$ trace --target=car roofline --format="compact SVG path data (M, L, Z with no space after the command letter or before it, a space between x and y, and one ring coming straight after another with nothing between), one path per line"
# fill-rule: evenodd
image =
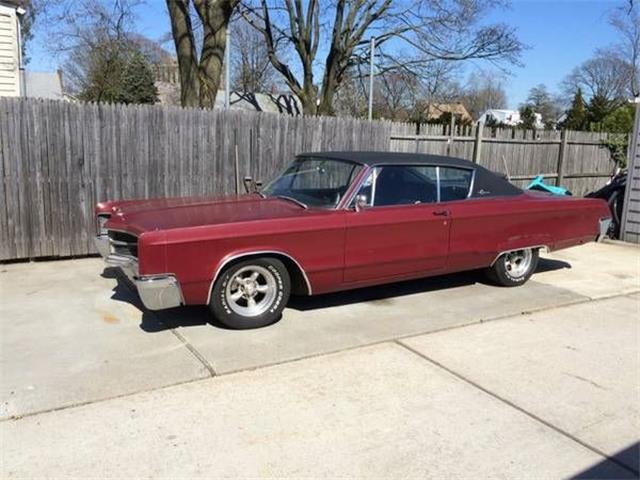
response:
M322 158L356 163L371 166L401 164L435 165L457 167L473 169L479 167L476 163L460 158L449 156L420 153L395 152L375 151L325 151L323 152L307 152L297 155L297 157L314 158Z

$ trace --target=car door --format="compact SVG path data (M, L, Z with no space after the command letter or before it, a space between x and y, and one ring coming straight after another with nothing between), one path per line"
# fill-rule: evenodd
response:
M451 222L451 228L449 240L450 249L447 265L447 270L452 271L486 267L495 257L495 247L498 239L509 235L508 230L509 222L522 222L528 217L522 214L506 215L505 202L510 202L510 197L503 199L499 197L475 198L469 198L469 193L472 187L473 179L473 170L462 168L440 166L439 171L440 188L442 207L447 209Z
M356 198L360 197L367 205L363 208L352 208L347 214L346 227L344 283L349 284L408 276L421 272L439 271L446 266L450 224L447 210L438 205L437 168L433 166L415 165L389 165L374 168L361 187Z

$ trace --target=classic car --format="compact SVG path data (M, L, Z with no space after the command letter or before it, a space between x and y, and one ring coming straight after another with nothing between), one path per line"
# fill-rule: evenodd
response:
M607 230L611 216L604 200L560 196L521 190L497 174L466 160L434 155L380 152L326 152L301 154L267 186L239 196L106 201L96 206L97 228L96 244L108 265L120 267L134 283L145 306L153 310L189 305L207 304L220 322L232 328L253 328L277 322L291 294L311 295L468 270L485 268L493 283L504 286L523 285L536 269L540 249L556 250L600 239Z

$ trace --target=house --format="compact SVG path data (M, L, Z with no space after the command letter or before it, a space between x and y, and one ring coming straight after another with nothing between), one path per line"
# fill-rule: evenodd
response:
M516 110L498 109L488 109L478 118L478 122L486 123L491 119L492 119L499 124L503 124L507 126L512 126L514 127L522 123L520 112ZM535 113L536 120L535 123L535 127L539 129L544 127L541 114Z
M289 93L257 93L237 91L231 91L229 102L230 109L241 109L284 114L294 116L302 115L303 110L300 101L296 96ZM173 59L165 59L154 66L155 85L158 91L159 104L176 106L180 105L180 82L177 62ZM216 97L214 108L219 109L225 108L225 90L219 90Z
M21 41L20 18L24 13L21 0L0 0L0 96L21 96L23 89L22 74Z
M22 59L22 44L20 20L25 11L22 7L24 0L0 0L0 97L24 97L54 99L59 100L68 99L63 92L62 72L43 72L25 71Z
M442 115L446 114L450 114L463 123L470 123L474 120L464 105L460 102L455 103L431 103L427 104L424 110L424 115L428 121L432 121L439 120Z

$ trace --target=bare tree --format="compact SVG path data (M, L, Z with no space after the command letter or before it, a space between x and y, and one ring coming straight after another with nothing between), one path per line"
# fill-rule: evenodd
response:
M614 54L629 65L631 70L630 87L630 92L633 97L640 97L640 7L636 4L631 3L628 8L622 7L614 9L610 17L610 23L619 33L621 40L619 44L610 49L610 54Z
M476 119L485 111L491 109L503 109L507 107L507 98L504 86L504 76L498 72L492 71L480 71L471 75L468 81L463 93L460 98L463 103L473 118Z
M268 52L262 35L241 19L232 24L232 48L231 59L233 88L245 92L268 92L277 87L277 74L268 58Z
M480 59L496 62L516 62L523 46L517 39L513 30L503 24L483 26L479 22L496 2L488 0L413 0L405 2L398 0L336 0L321 7L317 0L265 0L244 0L240 13L263 35L271 63L282 76L290 90L299 97L306 114L332 114L334 109L334 96L350 71L368 61L368 36L376 36L382 73L391 69L411 71L436 60L457 61ZM278 42L285 42L297 55L297 65L282 58L277 47ZM323 65L321 82L316 82L315 73L319 63ZM326 42L320 33L325 29L331 32ZM318 52L327 52L322 61L318 57Z
M220 84L225 52L226 30L233 12L239 0L180 0L166 0L168 10L171 21L172 33L177 54L181 88L181 102L183 106L198 106L206 108L213 108ZM199 26L202 30L201 45L196 45L196 38L195 29Z
M544 123L547 128L552 128L556 123L556 121L563 111L561 99L556 95L552 94L544 84L538 84L530 89L527 99L525 104L521 105L521 109L530 106L534 113L540 114Z
M373 102L374 100L375 110L379 116L387 119L407 121L418 103L419 89L420 91L418 78L410 72L402 71L390 71L382 74L377 78L378 86L375 92Z
M563 89L567 97L572 96L579 88L587 99L597 98L602 102L607 104L609 109L614 109L622 105L630 94L630 88L632 84L633 68L613 52L609 50L599 50L594 57L586 61L572 71L563 82Z
M48 40L49 49L52 54L61 58L66 77L65 86L70 92L76 95L86 94L87 98L98 101L107 100L114 101L122 87L121 80L124 69L133 52L139 50L133 31L136 17L134 11L140 4L141 0L53 0L47 3L43 2L38 3L39 16Z

